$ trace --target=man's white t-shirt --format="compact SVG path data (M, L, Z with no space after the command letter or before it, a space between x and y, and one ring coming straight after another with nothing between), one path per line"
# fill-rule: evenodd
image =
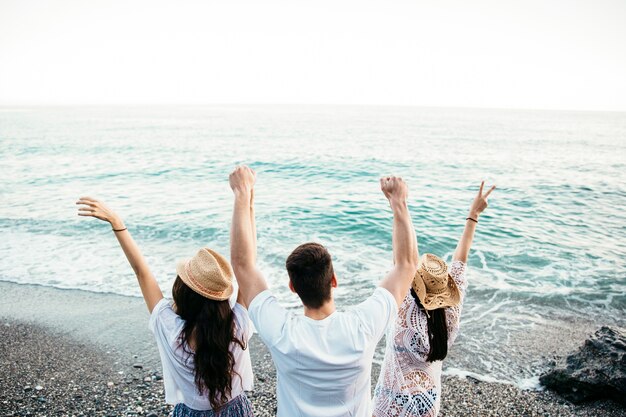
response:
M345 312L335 312L323 320L316 320L289 312L283 308L268 289L255 296L249 307L249 315L261 338L269 348L277 370L277 389L278 417L368 417L372 416L371 401L371 366L376 345L397 314L397 303L388 290L379 286L367 300Z
M183 403L192 409L201 410L208 410L212 409L207 393L200 394L196 387L193 357L184 351L180 338L185 322L180 316L175 313L169 301L164 298L154 307L149 320L149 329L154 333L160 355L163 368L163 374L166 402L170 404ZM231 349L234 359L232 386L231 399L239 395L245 390L251 390L253 386L253 375L249 351L248 349L243 350L239 344L231 342ZM252 333L248 313L244 307L236 303L232 309L234 317L236 330L236 337L244 341L247 345Z

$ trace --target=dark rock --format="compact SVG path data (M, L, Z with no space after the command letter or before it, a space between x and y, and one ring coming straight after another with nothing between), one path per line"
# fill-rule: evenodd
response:
M159 416L155 413L150 413L145 417L157 417Z
M133 363L133 367L137 369L142 369L143 367L143 365L139 363L135 363L134 365Z
M626 405L626 334L620 329L603 326L592 337L588 339L578 351L570 355L565 359L559 360L554 368L541 376L540 381L544 386L555 391L571 402L578 403L603 398L611 398Z
M466 376L466 378L467 380L476 384L480 383L480 379L479 381L478 379L471 376Z

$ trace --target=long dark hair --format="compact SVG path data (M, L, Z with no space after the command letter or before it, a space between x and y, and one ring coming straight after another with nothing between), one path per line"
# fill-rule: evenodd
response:
M444 307L433 310L429 310L427 316L427 323L430 349L426 361L431 362L444 359L447 355L448 347L448 338L446 312ZM411 293L419 308L424 309L417 295L413 289L411 289Z
M235 325L233 313L228 300L220 301L211 300L195 292L189 287L177 276L172 289L172 293L177 313L185 322L180 338L189 346L193 345L193 352L183 344L185 351L194 357L195 384L199 393L207 392L211 406L216 411L228 401L232 388L234 357L230 349L230 344L234 342L246 350L246 343L235 336Z

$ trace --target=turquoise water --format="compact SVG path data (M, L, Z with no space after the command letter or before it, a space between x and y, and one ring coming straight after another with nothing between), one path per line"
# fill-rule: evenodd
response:
M209 107L47 108L0 108L0 232L0 280L139 296L135 279L106 224L76 216L74 203L80 194L101 198L119 211L140 244L164 290L173 283L175 259L191 255L203 244L227 254L232 197L226 177L236 164L247 163L258 172L257 211L260 263L271 285L289 307L297 307L299 301L288 291L284 260L293 247L308 240L322 241L332 253L339 282L336 297L340 306L363 301L391 264L391 214L377 184L379 175L401 174L410 186L410 204L421 250L449 258L462 231L467 209L482 178L498 185L480 222L470 260L470 287L463 319L463 332L448 365L503 380L516 381L536 375L538 367L499 352L514 338L547 325L555 316L562 320L625 324L626 298L626 114L372 107L274 106L213 106Z

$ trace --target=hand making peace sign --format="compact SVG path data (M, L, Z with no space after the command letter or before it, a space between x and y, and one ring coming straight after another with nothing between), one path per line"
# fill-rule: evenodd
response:
M494 191L496 187L494 184L487 192L483 193L485 181L482 181L478 192L470 207L469 213L469 217L477 220L479 216L488 206L487 197Z

